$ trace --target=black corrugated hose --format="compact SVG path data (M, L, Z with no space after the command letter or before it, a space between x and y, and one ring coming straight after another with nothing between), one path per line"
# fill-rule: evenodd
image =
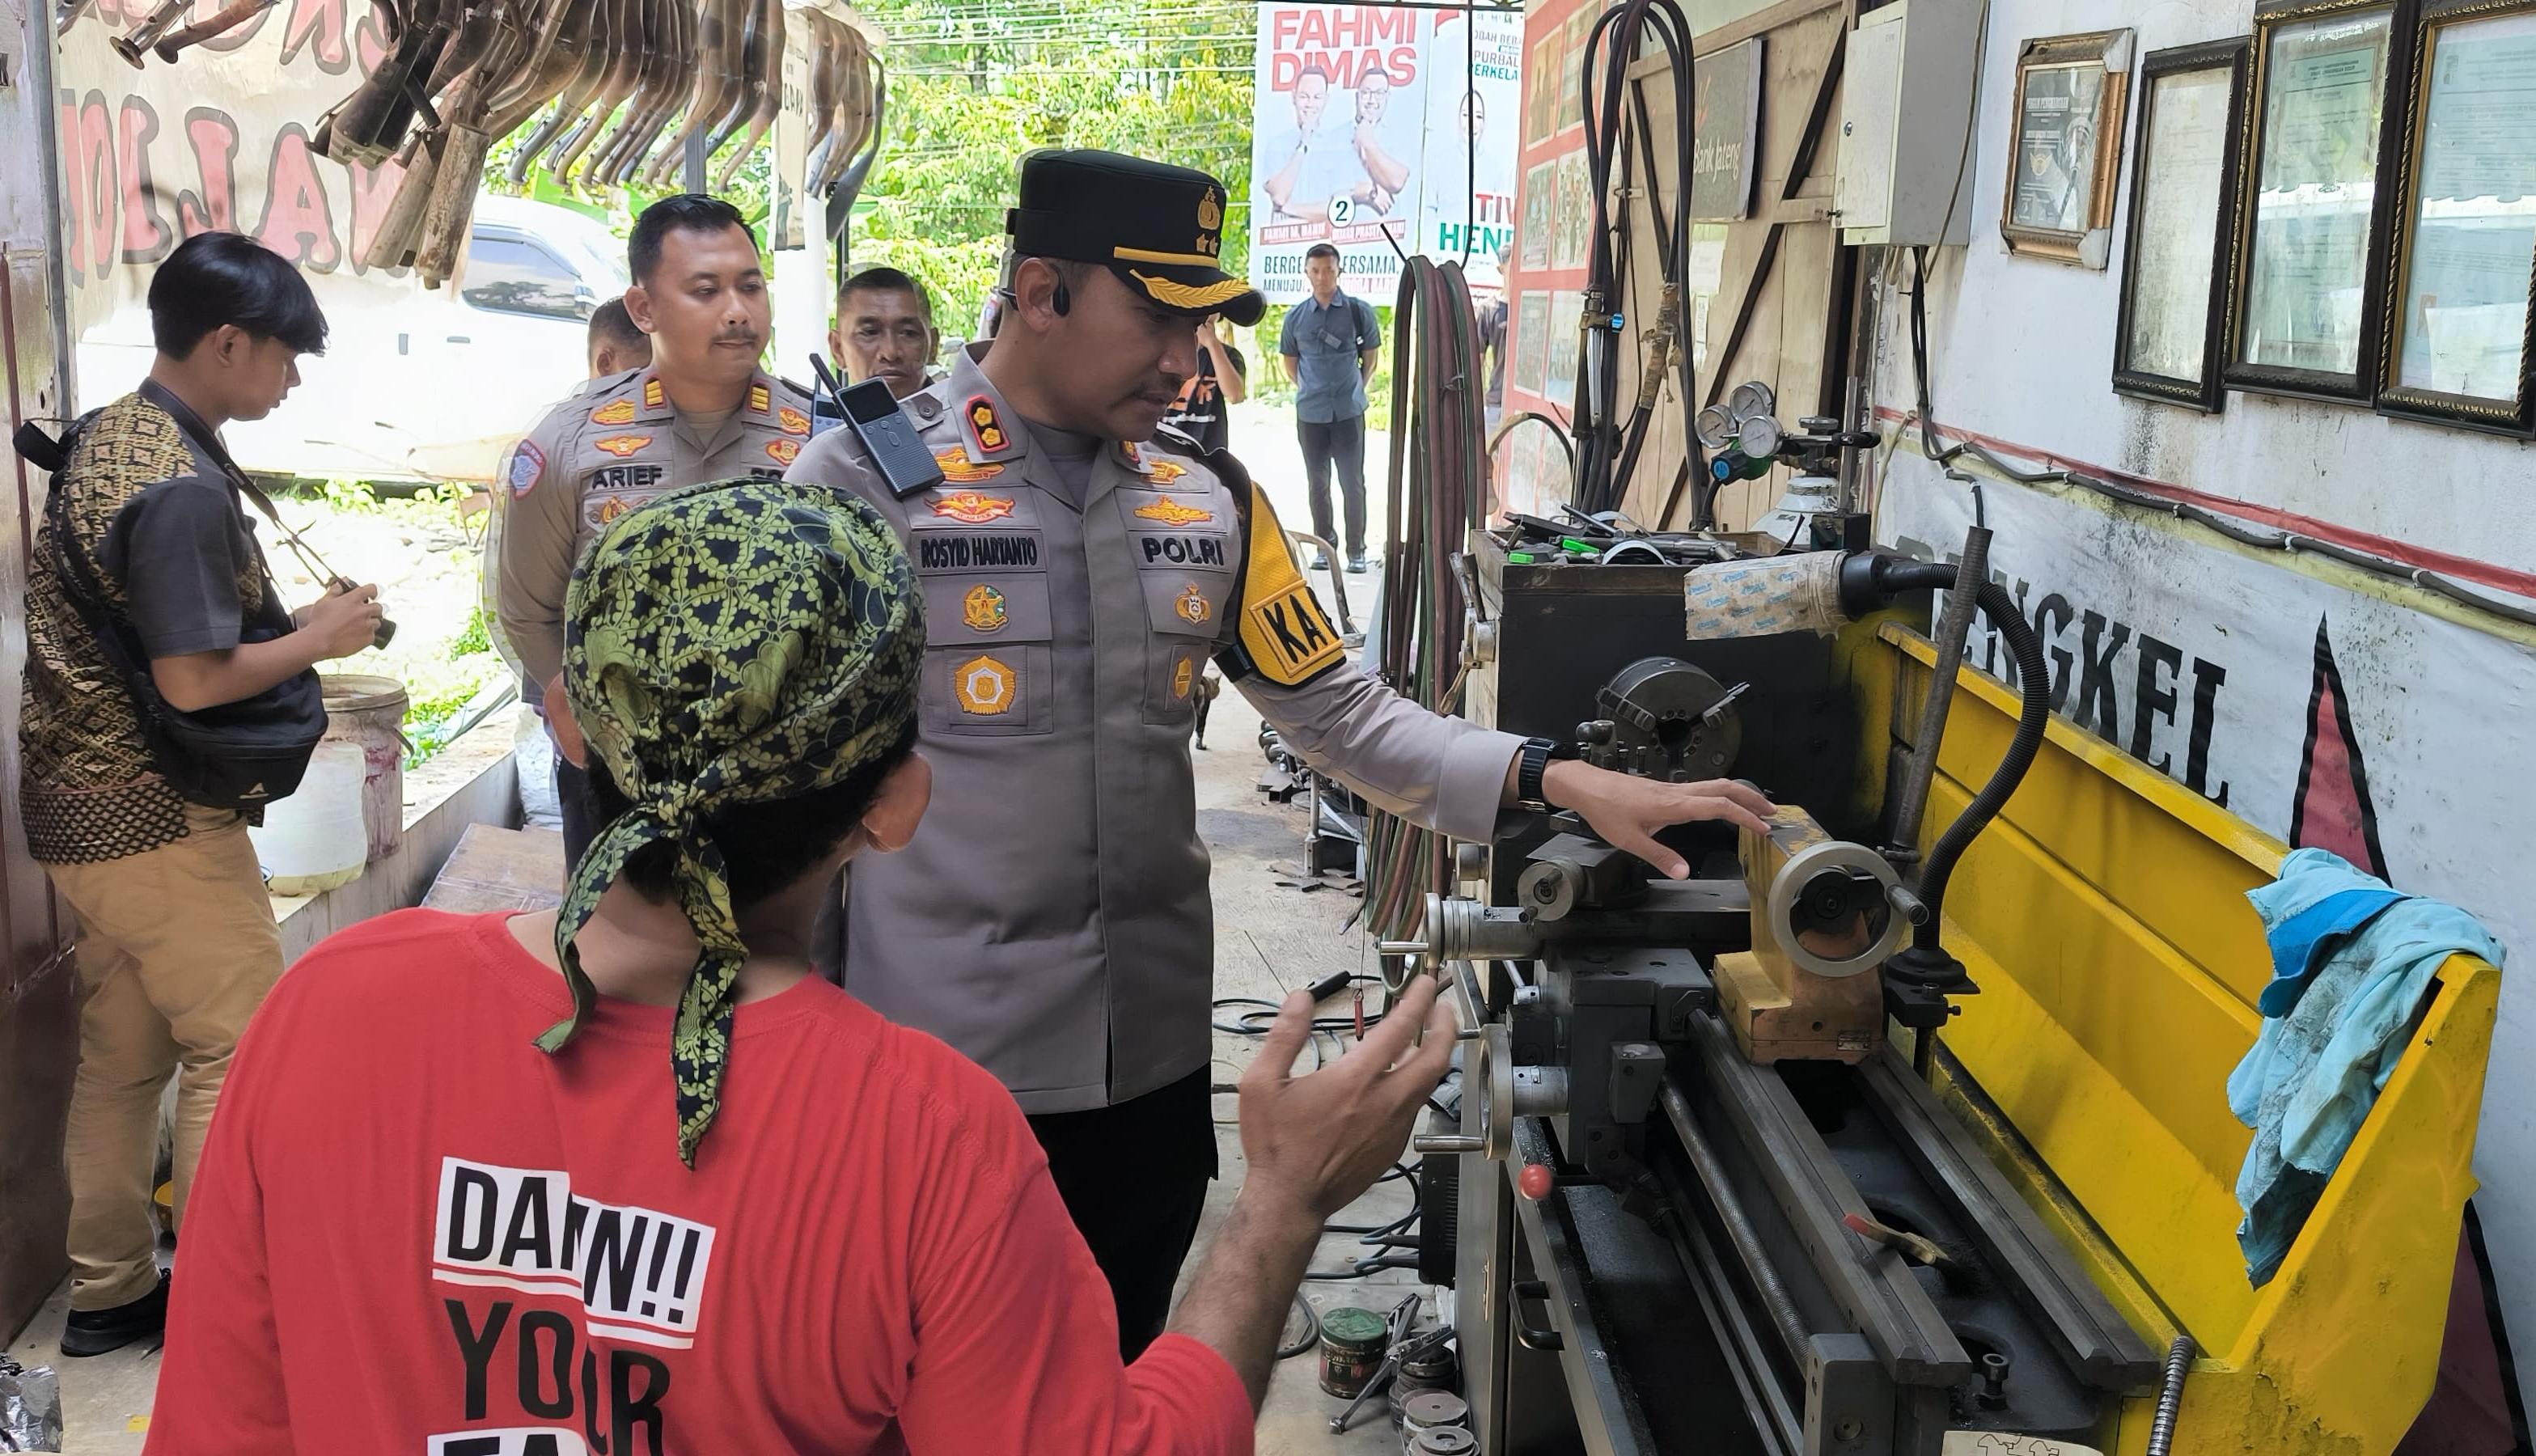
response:
M2049 715L2049 673L2038 636L2007 593L1996 583L1984 581L1975 599L1995 628L2005 637L2019 675L2022 711L2010 746L1982 790L1953 820L1932 851L1923 872L1919 894L1928 909L1927 918L1916 927L1915 944L1927 951L1940 946L1940 913L1947 883L1958 859L1976 837L1995 819L2028 772L2044 740ZM1939 566L1950 575L1954 568Z

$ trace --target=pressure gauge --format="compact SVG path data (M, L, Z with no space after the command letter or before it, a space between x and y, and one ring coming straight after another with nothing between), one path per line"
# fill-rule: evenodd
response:
M1711 451L1722 450L1732 442L1736 435L1736 420L1732 413L1723 406L1711 406L1700 411L1694 418L1694 434L1701 445Z
M1775 393L1766 383L1756 380L1737 386L1728 397L1728 410L1740 421L1748 420L1756 416L1767 416L1775 413Z
M1768 459L1777 455L1784 438L1784 429L1769 413L1761 413L1742 419L1739 432L1739 443L1744 453L1755 459Z

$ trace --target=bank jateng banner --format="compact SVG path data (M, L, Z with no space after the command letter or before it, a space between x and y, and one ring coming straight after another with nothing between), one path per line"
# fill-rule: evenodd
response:
M1341 250L1343 287L1367 301L1389 303L1396 294L1402 253L1464 261L1475 286L1498 285L1497 251L1513 239L1522 19L1515 14L1422 11L1376 6L1268 4L1258 7L1249 277L1272 302L1295 302L1308 294L1301 264L1309 246L1328 241Z
M1975 493L1917 460L1898 457L1876 522L1878 541L1927 560L1955 557L1976 515L1993 530L1991 572L2043 638L2055 711L2284 842L2329 849L2404 890L2451 902L2481 918L2507 950L2475 1170L2485 1185L2477 1200L2506 1310L2523 1326L2536 1297L2536 1121L2521 1072L2536 1055L2536 872L2528 869L2527 825L2500 807L2536 762L2536 649L2180 535L2176 529L2078 491L2066 496L1988 481ZM2002 641L1978 625L1966 661L2004 677L2014 673Z

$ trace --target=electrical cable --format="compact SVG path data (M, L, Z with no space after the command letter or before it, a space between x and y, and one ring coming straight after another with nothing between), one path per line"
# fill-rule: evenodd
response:
M1292 1345L1280 1347L1276 1353L1276 1360L1284 1361L1308 1353L1319 1344L1322 1326L1317 1313L1298 1290L1294 1299L1294 1307L1301 1313L1305 1322L1303 1336Z

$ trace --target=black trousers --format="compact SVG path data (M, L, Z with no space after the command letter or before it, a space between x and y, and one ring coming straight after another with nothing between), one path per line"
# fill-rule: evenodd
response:
M1210 1093L1211 1066L1151 1094L1100 1109L1031 1116L1028 1120L1046 1153L1056 1188L1111 1289L1117 1312L1121 1361L1132 1361L1164 1331L1177 1276L1194 1238L1217 1164Z
M554 787L559 802L566 856L567 880L586 853L597 832L587 800L587 775L583 769L572 764L558 748L554 754Z
M1364 472L1365 438L1364 417L1360 415L1328 422L1299 422L1299 435L1305 465L1314 534L1335 546L1342 542L1334 531L1329 477L1335 465L1344 505L1346 532L1344 542L1349 557L1365 555L1366 506Z

